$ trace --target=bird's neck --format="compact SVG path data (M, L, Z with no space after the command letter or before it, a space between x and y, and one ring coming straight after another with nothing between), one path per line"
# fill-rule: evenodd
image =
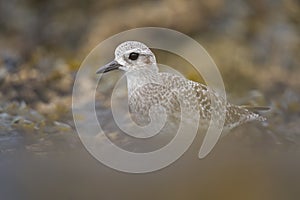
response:
M129 98L133 92L138 88L143 86L144 85L149 83L153 83L162 84L160 79L159 77L158 70L154 69L139 69L141 70L136 70L128 72L126 72L127 81L128 93Z

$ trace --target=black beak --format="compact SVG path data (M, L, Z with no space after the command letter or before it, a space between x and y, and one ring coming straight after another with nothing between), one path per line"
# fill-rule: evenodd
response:
M96 74L109 72L110 71L115 70L122 66L123 65L121 65L116 61L115 60L99 68L96 72Z

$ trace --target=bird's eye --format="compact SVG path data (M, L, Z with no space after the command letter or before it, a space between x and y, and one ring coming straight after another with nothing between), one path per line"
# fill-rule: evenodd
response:
M137 60L139 56L139 55L140 54L134 52L130 53L129 58L131 60Z

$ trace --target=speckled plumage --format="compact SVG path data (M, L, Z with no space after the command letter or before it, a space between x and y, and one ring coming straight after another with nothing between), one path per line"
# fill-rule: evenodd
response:
M262 120L263 118L257 114L250 111L240 106L238 106L227 103L214 92L209 90L205 85L189 80L177 75L168 73L157 73L157 75L163 84L153 83L148 83L134 90L129 97L129 103L130 111L135 115L135 120L143 124L143 122L150 123L149 113L150 107L154 105L160 105L164 107L168 115L172 115L176 118L180 118L180 103L181 101L187 110L195 110L199 112L201 121L209 121L212 110L210 98L212 97L215 98L217 106L226 104L225 127L228 128L232 128L248 121L256 119ZM214 110L218 112L218 108Z
M129 107L135 121L139 124L146 124L150 122L149 113L151 106L160 105L165 108L167 115L175 119L180 119L180 114L182 105L188 111L197 111L199 114L202 121L209 121L212 112L216 112L218 115L218 107L225 104L226 108L225 128L232 128L249 121L257 119L258 120L263 120L264 118L242 106L233 105L227 102L216 93L208 88L204 85L187 79L172 73L160 73L157 66L155 56L147 46L139 42L129 41L121 44L116 48L115 55L115 60L121 65L120 69L126 71L128 90L128 97ZM139 59L135 60L130 60L128 56L133 52L139 53ZM210 98L214 98L216 102L216 107L212 109Z

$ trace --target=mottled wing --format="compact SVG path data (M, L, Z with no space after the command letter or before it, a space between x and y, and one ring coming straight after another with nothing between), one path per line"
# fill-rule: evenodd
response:
M211 90L204 85L187 79L183 77L168 73L161 73L162 79L167 88L169 88L182 96L183 100L182 101L186 107L190 109L199 111L200 116L200 120L210 120L212 112L221 112L221 106L226 106L225 123L225 127L232 128L237 126L242 123L256 119L264 119L258 115L241 106L236 106L231 104L226 101L220 96L215 92ZM212 108L211 103L211 98L214 98L216 107Z

